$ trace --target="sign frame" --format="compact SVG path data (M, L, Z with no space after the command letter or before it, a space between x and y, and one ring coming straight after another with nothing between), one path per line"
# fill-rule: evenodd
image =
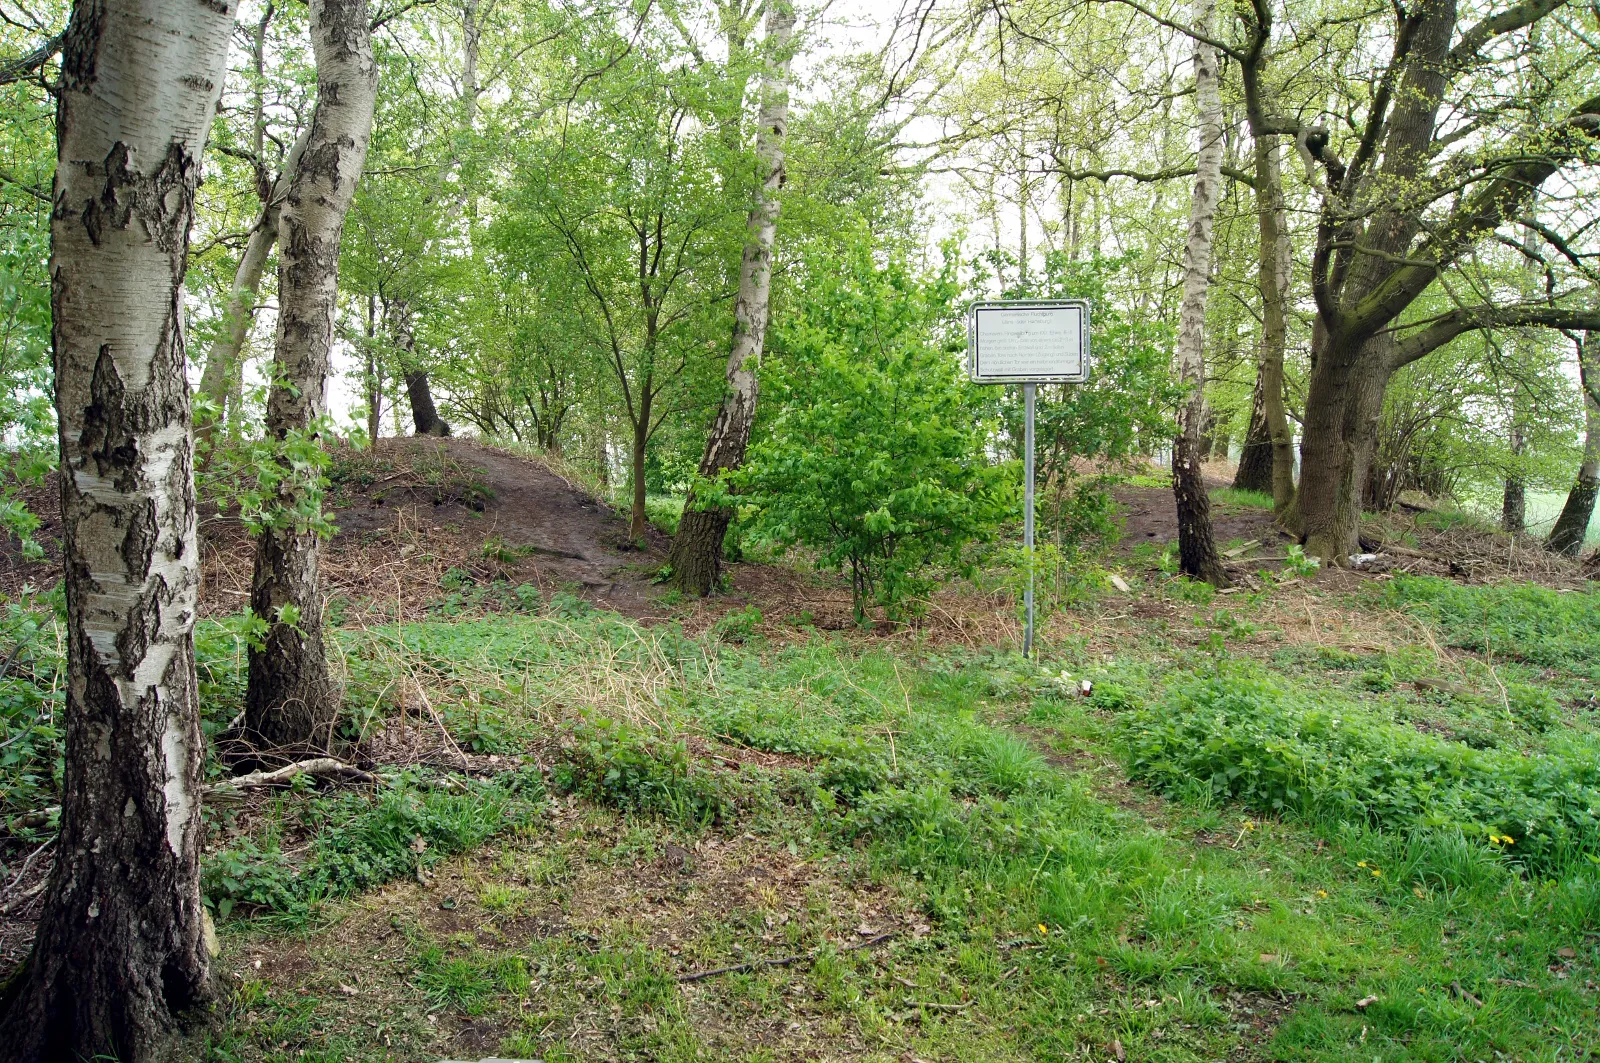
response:
M1056 299L983 300L972 303L968 310L968 376L976 384L1035 384L1048 383L1081 384L1087 381L1092 370L1091 327L1091 306L1089 300L1078 298ZM981 351L979 343L979 314L986 312L1045 310L1057 310L1074 309L1079 310L1079 331L1080 357L1078 373L1071 373L1015 375L1011 374L984 374L981 370Z

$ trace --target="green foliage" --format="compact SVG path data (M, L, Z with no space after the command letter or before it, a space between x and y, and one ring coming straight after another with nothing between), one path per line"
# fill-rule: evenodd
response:
M306 430L293 430L281 439L265 437L217 436L215 447L206 455L197 478L197 491L221 507L238 506L240 518L253 536L269 528L328 537L336 533L331 511L324 507L330 485L328 474L333 462L323 442L332 433L332 420L324 416Z
M902 260L879 265L864 234L842 260L810 263L809 300L771 332L773 355L762 366L766 435L752 447L745 469L732 479L753 515L752 534L813 549L824 566L849 566L858 619L873 600L895 617L917 612L931 586L933 566L970 570L969 546L990 539L1014 510L1015 478L1010 469L989 464L984 449L993 427L985 396L962 380L959 354L964 340L956 323L958 290L953 259L936 275L920 277Z
M202 867L202 890L206 903L223 919L239 907L268 912L287 923L303 922L319 904L431 866L446 856L475 847L499 831L526 821L541 805L544 789L537 771L503 773L486 782L468 777L455 779L448 787L420 772L409 772L385 781L374 795L344 792L310 799L298 812L298 826L313 835L309 855L298 865L286 855L275 832L237 838L206 857Z
M30 593L4 604L0 617L0 818L36 812L56 803L60 779L63 733L61 714L62 686L65 681L64 598L59 589L45 594ZM42 819L35 828L46 826Z
M1399 575L1384 586L1379 600L1386 605L1407 610L1438 626L1451 646L1547 667L1558 667L1592 679L1600 679L1600 589L1565 593L1525 583L1507 583L1485 586L1473 586L1431 577Z
M743 608L729 611L717 620L710 628L710 633L720 641L737 644L743 644L755 636L756 629L763 621L761 610L752 604Z
M1550 757L1528 758L1514 752L1476 750L1392 723L1320 695L1314 699L1276 682L1240 670L1176 683L1159 700L1120 718L1120 733L1130 774L1170 793L1238 800L1259 810L1370 826L1401 834L1421 829L1457 830L1474 839L1504 848L1527 866L1546 870L1562 868L1583 854L1600 854L1600 746L1576 738L1552 748Z
M625 809L658 813L685 827L703 827L722 818L728 807L716 779L691 767L686 747L681 743L654 738L625 725L602 717L571 726L561 742L561 761L552 773L552 785L559 793L575 793Z

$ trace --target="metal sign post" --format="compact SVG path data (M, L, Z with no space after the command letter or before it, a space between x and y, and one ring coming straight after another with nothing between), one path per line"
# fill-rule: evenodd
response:
M1025 593L1025 625L1023 645L1023 656L1032 659L1034 627L1034 586L1035 506L1034 501L1035 479L1035 452L1034 429L1037 384L1029 382L1022 385L1025 405L1025 441L1024 558L1028 569Z
M1035 457L1034 433L1037 386L1041 383L1082 383L1087 379L1090 363L1089 330L1089 303L1085 300L1005 300L974 303L968 314L969 374L974 383L1022 384L1025 412L1024 467L1024 556L1028 571L1025 592L1024 657L1032 658L1034 637Z

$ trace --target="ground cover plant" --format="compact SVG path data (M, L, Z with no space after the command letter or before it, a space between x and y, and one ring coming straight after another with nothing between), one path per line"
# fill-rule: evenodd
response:
M544 610L341 633L352 701L368 704L367 728L400 727L406 701L429 698L460 749L481 733L498 734L495 771L411 770L366 793L289 792L218 832L205 877L238 995L195 1059L416 1059L474 1051L551 1059L896 1058L1371 1059L1582 1058L1596 1024L1600 881L1586 822L1545 843L1523 828L1441 814L1524 794L1522 772L1568 773L1547 791L1574 802L1591 767L1592 722L1583 703L1557 703L1554 720L1510 719L1502 743L1481 749L1402 722L1407 691L1371 681L1380 665L1402 676L1448 674L1464 695L1476 657L1447 647L1432 621L1377 653L1280 641L1299 598L1360 620L1376 597L1264 592L1257 625L1242 623L1226 597L1141 626L1137 650L1072 634L1115 602L1063 614L1038 665L1001 651L828 637L762 623L739 641ZM1309 770L1329 729L1305 720L1337 712L1348 735ZM1504 620L1517 608L1498 588L1472 588L1477 606ZM1156 571L1146 593L1171 603L1176 585ZM1235 711L1253 721L1246 736L1214 724ZM1460 666L1420 665L1435 643ZM1150 737L1162 723L1187 729L1169 742Z

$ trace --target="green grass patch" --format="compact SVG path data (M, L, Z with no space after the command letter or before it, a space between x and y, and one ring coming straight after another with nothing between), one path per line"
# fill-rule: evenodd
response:
M1211 490L1210 498L1215 502L1246 508L1272 510L1274 503L1272 496L1268 493L1259 491L1229 487L1225 487Z
M1122 718L1120 736L1131 776L1190 799L1230 798L1267 813L1296 813L1309 818L1369 826L1403 835L1426 828L1455 832L1503 849L1529 868L1553 872L1600 853L1600 744L1572 739L1540 757L1472 748L1382 720L1356 706L1302 693L1240 667L1218 675L1178 682L1155 702Z
M1433 577L1398 576L1385 585L1379 600L1386 605L1410 612L1437 626L1444 634L1449 645L1510 660L1563 669L1592 679L1600 679L1600 588L1569 592L1560 592L1530 584L1506 583L1483 586L1465 585Z

